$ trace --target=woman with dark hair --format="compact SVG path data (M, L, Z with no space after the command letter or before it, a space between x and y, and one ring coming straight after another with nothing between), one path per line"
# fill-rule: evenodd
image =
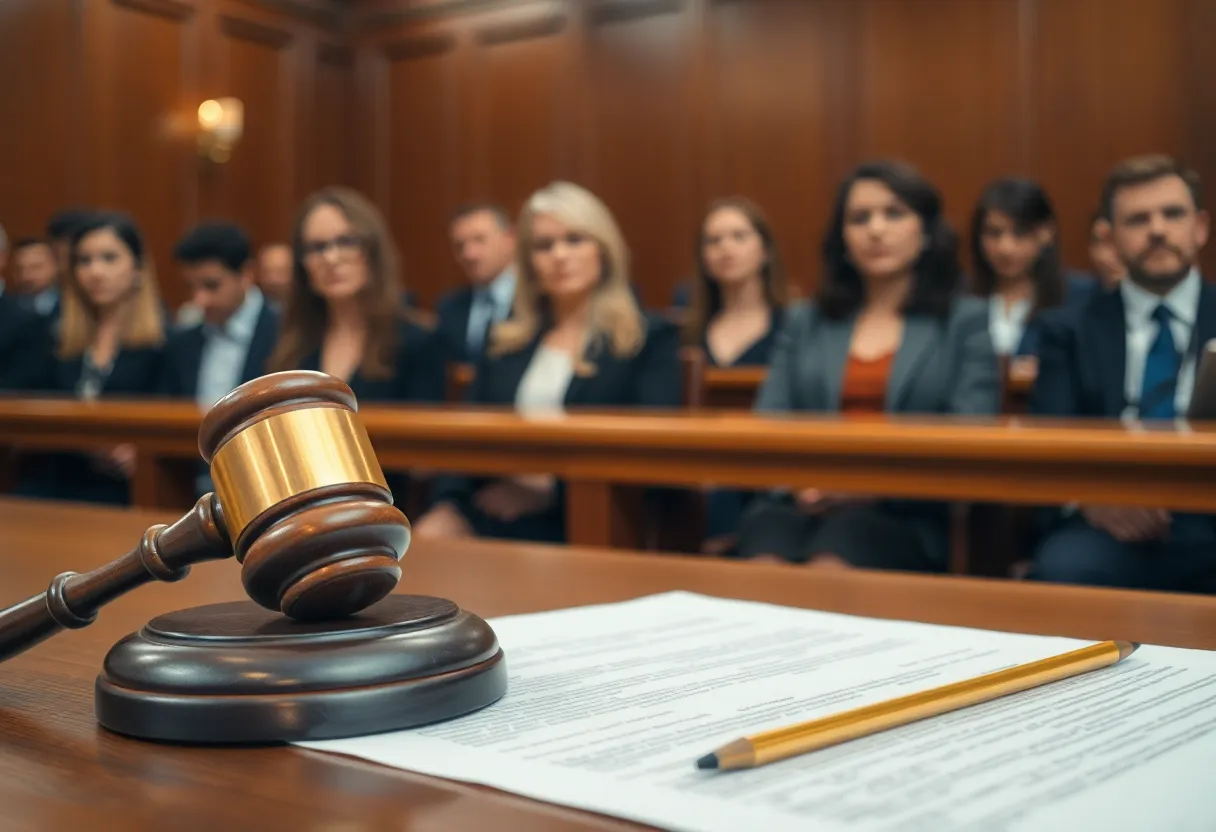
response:
M823 247L825 268L816 301L791 307L771 356L770 370L758 398L757 411L772 413L806 412L846 414L913 413L991 415L999 408L1000 384L983 301L958 296L960 277L956 236L945 220L938 191L915 170L900 163L876 162L859 166L841 186ZM833 493L809 487L796 493L776 492L757 499L745 514L740 532L740 554L745 557L770 556L793 562L923 571L944 571L948 558L948 510L946 505Z
M783 322L787 298L786 273L770 224L761 209L743 196L715 200L708 209L701 224L696 247L697 272L692 287L690 308L685 324L685 344L699 348L710 366L721 367L767 365L775 338ZM748 492L730 489L710 489L706 494L705 553L731 553Z
M141 231L130 216L120 213L95 213L83 218L74 228L69 249L69 267L64 276L57 347L54 356L48 357L45 387L86 401L113 395L139 397L157 393L166 322L155 271ZM57 499L116 504L129 504L129 483L136 463L134 446L122 445L89 454L72 453L52 454L40 460L30 478L19 486L19 494Z
M346 381L360 401L398 401L441 402L445 399L446 375L442 348L436 333L421 323L404 303L396 249L380 211L361 194L343 187L330 187L314 193L303 203L293 230L293 283L279 339L269 363L270 372L294 369L318 370Z
M1037 315L1044 310L1068 303L1082 302L1097 290L1097 282L1085 275L1064 275L1061 270L1057 241L1056 215L1048 196L1038 184L1027 179L1005 178L993 182L984 190L974 210L971 227L971 242L974 267L973 284L974 293L989 300L989 329L998 355L1032 359L1038 348Z
M709 364L720 367L766 365L776 332L781 325L787 300L786 274L770 225L760 208L745 197L733 197L712 202L703 220L697 242L697 273L692 292L690 313L685 326L685 342L701 347Z

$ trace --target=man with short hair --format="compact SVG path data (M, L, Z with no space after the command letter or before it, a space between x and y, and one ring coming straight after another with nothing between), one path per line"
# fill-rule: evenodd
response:
M263 246L259 252L257 260L257 283L263 295L272 308L279 314L284 310L292 290L293 272L293 257L291 247L284 243L274 243Z
M57 282L58 267L51 242L44 238L28 237L17 240L13 247L13 264L10 288L19 298L23 306L50 321L58 317L59 293Z
M178 242L173 253L191 293L191 303L201 318L200 322L173 332L165 343L160 392L170 397L193 398L204 411L238 385L263 375L277 337L278 319L254 284L254 273L249 238L240 227L224 221L197 225ZM200 495L213 488L205 467L201 465L195 488Z
M1196 264L1209 236L1210 218L1204 209L1199 175L1166 155L1129 159L1113 169L1103 190L1101 234L1109 241L1127 271L1123 280L1085 305L1044 312L1038 376L1030 401L1033 414L1168 422L1186 413L1195 379L1197 357L1204 344L1216 337L1216 288L1205 283ZM1146 508L1084 505L1065 512L1040 547L1031 575L1042 580L1176 591L1216 591L1216 524L1213 517Z
M487 203L474 203L462 207L454 213L450 226L450 236L454 254L468 281L468 285L448 293L437 304L438 327L451 361L476 362L487 347L489 329L492 325L509 317L514 299L516 277L513 268L516 251L516 241L510 218L502 207Z
M240 384L262 375L277 335L277 320L255 285L249 239L239 227L229 223L218 222L199 225L183 237L175 246L174 257L191 292L191 302L202 318L199 323L172 333L166 344L161 392L167 395L194 398L205 410Z

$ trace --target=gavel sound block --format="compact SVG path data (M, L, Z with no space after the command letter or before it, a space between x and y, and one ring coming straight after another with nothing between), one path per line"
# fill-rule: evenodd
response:
M0 613L0 662L63 630L88 626L103 605L145 582L183 580L194 563L236 557L249 601L210 605L159 616L111 648L95 686L95 715L105 728L142 739L195 743L251 743L334 738L396 730L455 717L489 705L506 693L506 665L494 632L482 619L441 598L390 594L401 577L400 561L410 542L410 522L392 503L392 496L356 411L354 394L344 383L322 373L292 372L269 375L242 385L214 406L200 426L199 450L210 466L216 489L173 525L151 527L133 550L119 560L86 574L65 573L54 578L47 591Z

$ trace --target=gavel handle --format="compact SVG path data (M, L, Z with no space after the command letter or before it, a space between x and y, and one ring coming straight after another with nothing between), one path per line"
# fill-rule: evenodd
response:
M0 663L66 629L80 629L94 622L101 607L141 585L154 581L175 582L186 577L192 564L231 557L233 552L218 506L211 493L201 498L191 511L170 526L156 525L145 531L139 545L117 560L84 574L66 572L56 576L46 591L0 612Z

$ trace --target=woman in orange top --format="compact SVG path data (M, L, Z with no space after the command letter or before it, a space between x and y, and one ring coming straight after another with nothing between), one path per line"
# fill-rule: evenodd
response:
M983 415L997 413L1000 391L998 365L989 334L987 308L982 300L961 296L956 236L944 218L938 191L915 170L899 163L881 162L862 165L842 184L824 244L825 269L816 301L791 308L773 351L769 373L758 397L757 410L765 412L837 412L851 416L886 412ZM948 509L942 504L834 494L811 488L794 493L778 492L757 499L745 514L740 531L740 556L770 555L789 561L924 571L945 569L948 559Z

